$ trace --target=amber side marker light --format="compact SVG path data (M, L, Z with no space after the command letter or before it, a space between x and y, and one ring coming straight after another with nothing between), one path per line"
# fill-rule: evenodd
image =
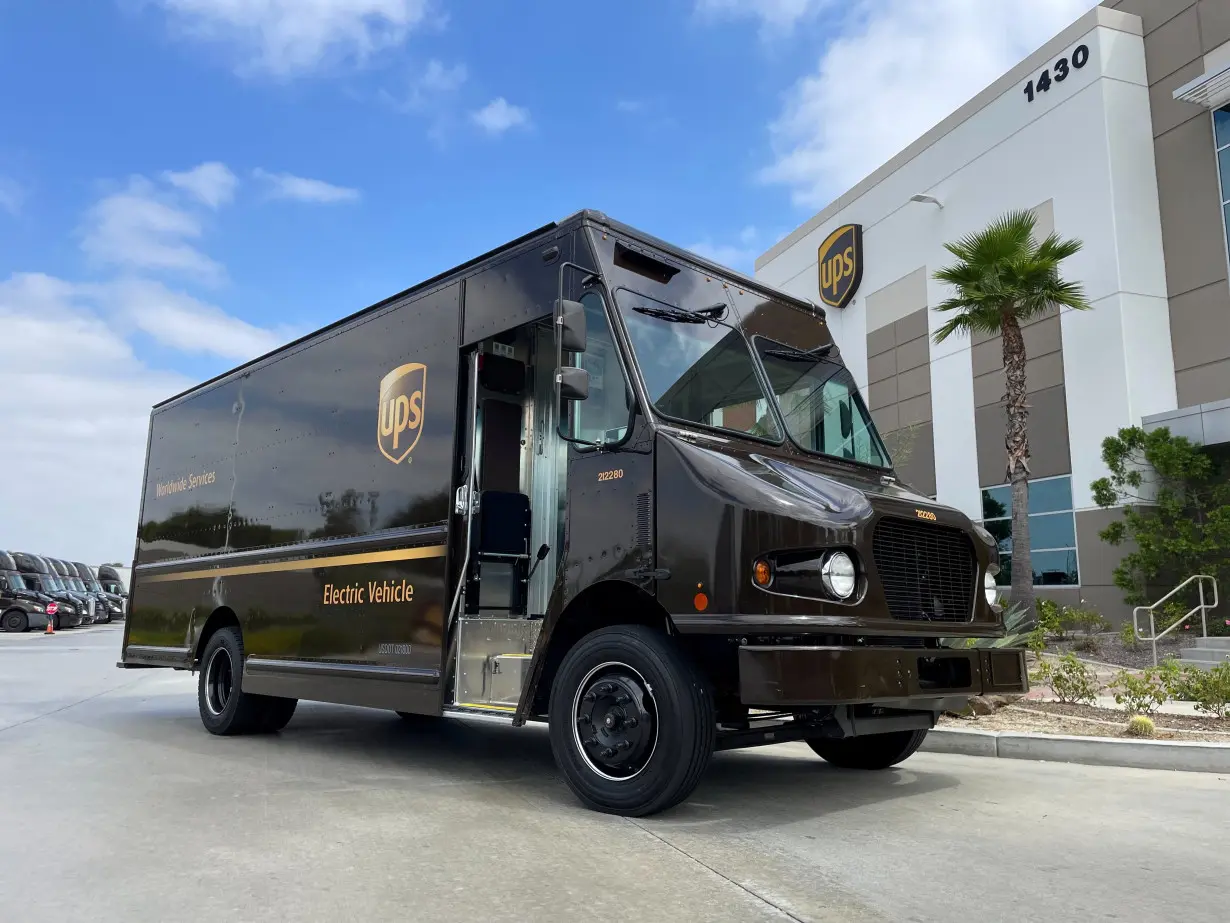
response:
M708 607L709 601L707 595L702 592L698 592L694 598L694 606L697 611L705 611Z
M772 577L772 569L768 562L764 559L760 559L755 562L753 566L753 579L756 584L761 587L766 587L771 583Z

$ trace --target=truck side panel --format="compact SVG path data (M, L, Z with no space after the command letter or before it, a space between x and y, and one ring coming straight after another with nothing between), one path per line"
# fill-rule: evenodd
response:
M414 674L417 682L439 672L446 591L445 566L457 403L460 283L412 297L315 338L171 404L154 413L125 660L169 662L188 658L210 615L225 607L244 625L249 656L306 663L361 664Z

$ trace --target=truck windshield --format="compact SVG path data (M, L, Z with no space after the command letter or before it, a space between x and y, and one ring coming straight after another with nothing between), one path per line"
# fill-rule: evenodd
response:
M659 413L679 420L780 442L781 434L755 370L754 362L742 332L723 321L726 305L696 311L679 308L621 287L615 297L651 400Z
M7 578L9 585L12 590L20 590L29 589L19 573L12 571L0 571L0 575Z
M891 461L849 372L842 364L829 357L827 347L807 352L761 337L755 337L755 345L765 368L791 439L805 451L850 460L883 468L891 468Z

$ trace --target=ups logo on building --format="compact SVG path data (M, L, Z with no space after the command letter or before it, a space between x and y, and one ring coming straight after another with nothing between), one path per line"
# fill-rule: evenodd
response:
M822 243L818 250L819 290L821 301L827 306L834 308L844 308L855 295L861 282L863 271L862 225L849 224L838 228Z
M423 417L427 366L421 363L409 363L392 370L381 380L379 402L378 447L382 454L393 463L398 464L405 460L417 443L421 435Z

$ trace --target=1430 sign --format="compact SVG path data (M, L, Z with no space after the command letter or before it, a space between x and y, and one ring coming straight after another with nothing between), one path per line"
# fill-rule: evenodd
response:
M1081 69L1088 63L1090 56L1090 51L1087 45L1081 44L1074 49L1070 58L1062 57L1055 62L1051 68L1044 69L1036 79L1032 79L1024 86L1024 92L1029 102L1035 101L1037 94L1049 92L1053 83L1060 83L1066 80L1074 69Z

